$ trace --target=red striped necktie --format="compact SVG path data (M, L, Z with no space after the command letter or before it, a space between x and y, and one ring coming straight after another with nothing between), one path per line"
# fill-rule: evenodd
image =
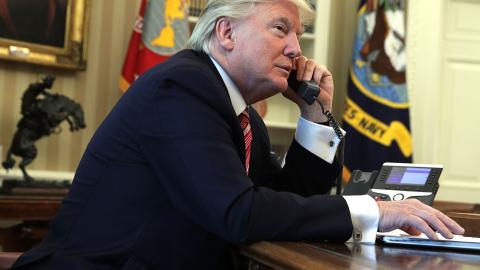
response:
M253 137L252 136L252 132L249 118L248 109L247 107L239 116L240 124L243 131L245 146L245 165L247 175L249 172L250 155L251 151L251 145Z

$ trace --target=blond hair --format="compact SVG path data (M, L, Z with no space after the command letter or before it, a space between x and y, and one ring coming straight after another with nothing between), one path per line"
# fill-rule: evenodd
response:
M198 51L204 51L205 53L209 53L211 44L215 31L215 25L218 19L225 17L240 19L249 15L252 13L257 4L274 3L280 0L209 0L207 5L199 19L192 33L188 42L187 47ZM313 21L315 12L314 11L306 0L287 0L294 4L298 8L301 21L304 25Z

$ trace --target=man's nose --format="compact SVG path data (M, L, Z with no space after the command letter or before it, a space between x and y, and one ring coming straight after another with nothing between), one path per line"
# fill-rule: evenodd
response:
M284 50L284 54L290 58L294 58L300 56L301 54L301 49L298 36L296 34L292 33L290 33L287 37L287 42L286 46Z

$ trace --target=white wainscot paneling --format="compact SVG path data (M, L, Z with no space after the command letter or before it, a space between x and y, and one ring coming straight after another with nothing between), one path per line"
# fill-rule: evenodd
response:
M441 159L445 167L442 177L442 186L441 190L445 199L460 199L455 197L460 195L470 197L463 200L478 202L480 198L480 176L478 169L480 166L480 144L478 140L480 137L480 125L478 124L480 112L480 94L479 90L480 80L480 62L447 61L445 65L443 81L443 98L441 138L440 141L444 142L441 146Z
M473 40L480 41L480 25L479 21L480 7L480 1L476 0L452 0L447 2L447 9L452 11L446 13L446 33L448 39L465 40Z

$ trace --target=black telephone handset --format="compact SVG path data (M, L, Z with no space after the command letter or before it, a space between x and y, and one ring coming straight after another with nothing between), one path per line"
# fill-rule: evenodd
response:
M327 118L330 125L334 130L337 136L340 140L344 137L338 125L330 111L325 111L323 106L321 102L317 98L320 93L320 88L314 80L308 81L298 81L295 76L297 75L296 70L291 70L288 80L289 86L308 104L311 105L316 101L320 104L323 113Z
M313 80L311 81L298 81L296 78L296 70L292 70L289 76L288 80L288 84L299 96L303 98L305 102L310 105L314 103L320 92L320 88L319 87Z

